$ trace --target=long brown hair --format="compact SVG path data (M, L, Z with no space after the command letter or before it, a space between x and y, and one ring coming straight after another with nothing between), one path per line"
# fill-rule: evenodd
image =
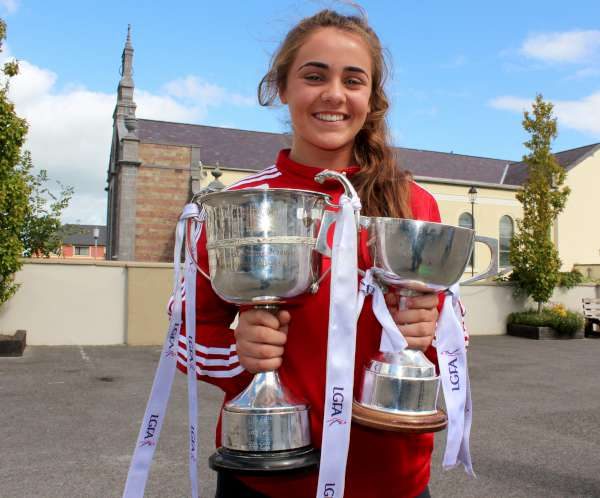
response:
M409 176L407 172L398 168L393 152L389 144L389 134L386 119L389 103L384 87L388 74L388 68L379 38L368 24L365 14L361 10L358 16L347 16L331 10L322 10L314 15L303 19L290 31L271 59L269 70L259 83L258 90L258 102L264 106L273 105L278 98L279 91L286 88L287 78L290 69L301 46L314 31L321 28L333 28L359 35L364 41L371 54L372 62L372 89L370 99L370 111L362 128L355 138L354 149L354 158L361 170L350 178L362 200L362 213L369 216L411 217Z

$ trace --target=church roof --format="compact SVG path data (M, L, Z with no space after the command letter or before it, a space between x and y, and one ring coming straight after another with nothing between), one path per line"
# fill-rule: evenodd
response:
M291 146L291 136L286 134L262 132L142 119L138 119L138 135L141 142L174 145L197 146L201 148L200 157L205 165L220 165L221 167L241 170L256 171L272 164L279 150ZM395 153L402 168L410 171L414 176L437 180L495 184L499 186L517 186L523 183L527 175L526 165L522 162L441 152L395 147ZM600 144L594 144L556 153L555 155L559 163L568 170Z
M511 161L483 157L471 156L460 154L439 152L399 147L395 147L395 152L401 167L409 171L416 177L424 177L433 179L456 180L475 182L501 184L503 175L506 167Z
M208 126L169 122L138 119L138 135L141 143L154 143L172 145L200 146L200 159L204 164L213 166L218 164L222 167L242 170L257 171L273 164L279 150L291 146L291 136L283 134L260 132Z

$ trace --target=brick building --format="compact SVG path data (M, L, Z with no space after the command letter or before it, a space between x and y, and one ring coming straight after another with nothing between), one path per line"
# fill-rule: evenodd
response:
M222 181L226 186L273 163L279 150L290 146L290 135L269 133L142 119L137 119L132 75L133 51L129 32L122 56L122 66L116 106L113 116L113 135L108 173L107 259L159 262L173 261L174 229L181 209L194 193L211 180L210 172L218 168L223 172ZM430 191L438 201L443 223L475 228L478 234L498 238L501 249L501 264L507 264L509 243L515 228L515 219L521 216L521 207L515 198L515 194L527 177L527 168L523 162L396 147L395 154L401 167L411 171L416 181ZM567 182L572 191L566 209L555 222L553 237L563 261L563 270L575 266L600 266L600 232L586 230L582 213L593 213L600 168L600 143L555 153L558 162L568 171ZM476 247L473 271L481 269L488 259L485 249ZM477 199L470 198L469 191L477 191Z
M83 225L67 224L62 227L61 232L62 243L60 251L60 257L64 258L91 259L105 259L106 251L106 227L102 225Z

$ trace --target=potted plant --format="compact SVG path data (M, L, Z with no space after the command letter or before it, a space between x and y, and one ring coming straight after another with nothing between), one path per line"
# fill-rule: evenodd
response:
M531 309L521 312L515 312L508 315L507 322L507 334L510 335L534 339L559 339L584 338L584 318L582 314L574 311L567 310L563 304L553 304L543 308L541 312Z

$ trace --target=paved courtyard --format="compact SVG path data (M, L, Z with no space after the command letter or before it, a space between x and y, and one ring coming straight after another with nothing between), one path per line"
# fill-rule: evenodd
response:
M600 340L538 341L501 336L483 337L475 336L470 349L470 372L474 402L472 450L477 479L468 479L460 469L443 473L440 462L445 433L438 434L430 487L434 497L557 497L600 497ZM0 358L0 498L37 497L51 498L80 497L108 498L121 496L131 454L151 384L160 348L115 346L111 347L28 347L23 358ZM186 386L183 376L177 374L168 414L156 454L146 493L146 497L179 498L188 496L186 440ZM218 389L201 384L201 497L213 497L214 477L205 462L213 447L213 429L221 399Z

